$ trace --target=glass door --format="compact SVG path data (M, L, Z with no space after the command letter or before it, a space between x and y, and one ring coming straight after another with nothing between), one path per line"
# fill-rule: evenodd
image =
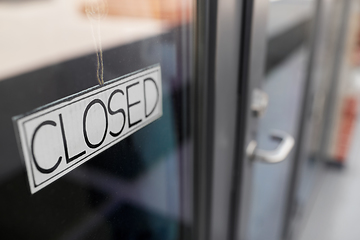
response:
M194 226L193 166L196 144L191 124L194 112L192 104L194 52L195 1L172 1L148 0L144 1L110 0L54 0L30 1L0 1L1 54L0 59L0 120L1 124L0 179L0 239L190 239ZM48 109L63 101L71 103L92 92L111 88L111 84L155 66L160 71L157 91L161 89L161 117L130 133L107 149L87 158L77 165L71 165L71 170L36 192L31 192L29 175L34 174L35 182L39 174L49 174L55 155L60 156L57 168L71 163L83 157L75 142L78 128L68 128L69 122L76 119L77 109L73 109L71 115L46 121L34 131L24 129L33 135L33 156L29 161L29 166L35 166L35 156L39 166L33 169L36 173L30 173L21 155L26 155L21 146L22 138L14 129L17 119ZM88 133L88 148L98 148L97 144L121 134L121 127L130 128L137 122L136 116L143 116L144 100L136 101L136 97L142 97L146 90L131 86L136 93L131 93L130 85L125 90L121 88L111 96L106 94L89 107L85 128L99 127L103 131L103 123L109 121L103 140L94 133ZM105 98L118 102L127 101L123 94L127 94L128 108L100 103ZM66 134L67 146L54 147ZM47 140L41 139L47 134L54 137ZM120 121L119 125L111 125L111 121ZM42 142L52 150L47 152ZM94 119L105 114L97 123ZM152 112L145 109L145 117ZM125 115L132 119L125 122ZM140 77L138 81L147 81Z
M249 1L248 16L244 18L250 28L244 37L248 43L243 47L249 51L249 55L243 55L239 57L244 58L242 67L246 72L245 77L239 80L243 84L238 102L244 112L239 111L238 118L238 148L236 156L237 164L234 175L235 176L234 185L237 190L237 194L233 201L237 209L233 230L234 239L258 240L263 239L286 239L285 234L288 228L287 219L289 208L293 207L289 201L289 197L294 179L292 175L297 153L299 134L309 78L309 66L311 58L312 31L315 20L316 1L278 1L257 0ZM245 99L246 104L240 100Z
M0 189L1 239L130 239L189 240L258 239L265 235L269 239L279 239L282 203L276 199L284 195L287 178L286 169L281 177L281 189L274 182L279 182L274 173L288 162L272 166L256 162L279 162L289 157L293 147L297 116L302 94L303 77L300 72L291 82L283 73L290 66L307 65L307 48L298 48L283 64L286 69L274 70L265 81L265 71L270 65L266 62L267 20L269 4L267 0L244 1L180 0L29 0L25 1L0 1L1 62L0 67ZM287 109L291 119L283 124L277 117L285 117L277 110L280 106ZM279 146L266 141L272 128L280 130L273 137L279 141ZM263 119L275 117L271 126L259 120L262 115ZM264 222L277 225L267 227ZM264 181L265 176L270 176L270 181ZM277 209L276 216L270 212Z
M306 86L308 79L307 70L310 57L310 31L315 17L315 1L284 1L270 1L269 6L267 30L267 48L266 71L262 85L263 91L267 93L269 101L266 111L260 120L257 139L258 147L269 150L276 148L278 143L268 136L276 129L291 135L294 139L298 138L300 123L301 125L302 107L306 91ZM253 166L252 201L250 220L249 239L282 239L283 228L286 223L287 202L292 180L292 170L296 152L292 151L285 160L274 165L259 162L255 162Z

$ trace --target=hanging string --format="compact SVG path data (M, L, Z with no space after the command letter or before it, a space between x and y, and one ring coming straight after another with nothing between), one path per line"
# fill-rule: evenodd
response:
M108 7L106 1L104 0L87 0L85 7L85 10L86 14L90 21L93 40L96 53L97 63L97 81L101 87L104 83L104 67L103 54L101 40L101 31L100 33L101 20L106 16L108 11Z

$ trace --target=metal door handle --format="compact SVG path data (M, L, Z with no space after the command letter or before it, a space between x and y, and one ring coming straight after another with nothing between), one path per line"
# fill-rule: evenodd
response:
M271 134L272 138L276 138L281 140L280 143L276 149L272 150L265 150L257 149L257 142L253 140L249 144L247 148L247 154L250 158L259 160L268 163L277 163L283 161L288 155L292 149L294 145L295 142L293 137L285 132L278 130L273 130Z

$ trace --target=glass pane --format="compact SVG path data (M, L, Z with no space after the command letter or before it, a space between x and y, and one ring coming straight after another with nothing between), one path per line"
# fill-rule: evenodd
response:
M322 30L318 41L319 46L317 52L317 61L314 69L313 80L314 84L312 105L310 106L307 130L304 141L304 149L301 158L302 164L299 173L300 177L299 184L296 194L296 203L298 206L298 219L300 220L304 211L308 208L312 208L311 203L312 193L317 190L318 182L321 182L321 170L324 165L321 164L325 157L321 155L327 139L325 134L327 129L328 114L327 111L331 111L332 107L330 102L331 97L331 88L338 87L331 82L337 74L336 60L338 59L339 34L341 31L344 11L345 2L334 2L332 6L328 5L324 6L324 19L321 26Z
M279 0L281 1L269 1L269 7L267 31L268 38L267 43L266 74L262 84L262 89L268 94L269 104L264 115L260 120L257 140L259 148L269 150L276 148L279 142L272 139L270 134L272 130L281 130L296 138L301 118L301 110L304 93L304 88L307 76L307 67L309 59L309 32L315 9L315 1ZM291 181L291 172L294 159L294 150L283 162L275 164L254 163L254 172L252 181L253 192L250 219L249 240L259 240L263 239L272 240L282 239L284 220L287 204L289 185Z
M189 0L26 0L10 1L2 0L0 4L0 133L0 213L0 239L189 239L192 228L192 134L190 130L190 108L189 101L192 78L191 72L192 60L193 2ZM55 101L155 64L161 65L163 114L160 118L98 155L34 194L30 193L26 169L18 148L12 121L12 117L23 114Z

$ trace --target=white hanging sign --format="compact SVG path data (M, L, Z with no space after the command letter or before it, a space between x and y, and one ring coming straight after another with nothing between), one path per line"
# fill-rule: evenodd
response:
M60 100L35 110L27 114L15 117L13 119L21 152L26 165L31 192L34 193L53 182L90 159L162 116L162 95L161 72L160 66L156 65L108 82L102 86L98 86Z

